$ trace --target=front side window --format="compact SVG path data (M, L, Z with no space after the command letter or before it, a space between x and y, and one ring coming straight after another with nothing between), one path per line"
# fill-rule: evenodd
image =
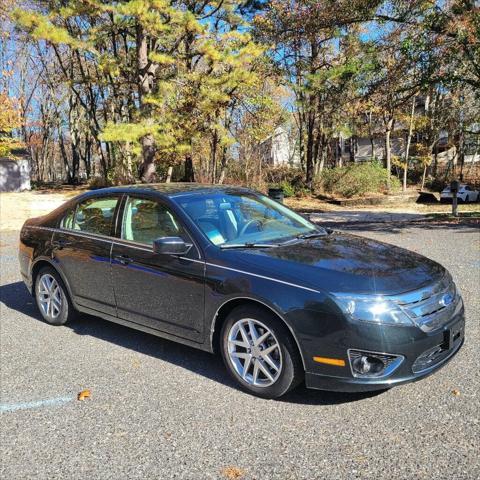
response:
M140 243L148 245L152 245L154 240L163 237L177 236L181 237L185 236L183 229L174 215L168 207L154 200L129 197L125 207L122 228L122 239Z
M118 197L104 197L89 199L79 204L76 209L70 212L62 219L61 228L76 230L101 235L110 236L113 224L115 208L118 202Z
M287 208L265 196L246 192L219 193L200 195L196 194L184 195L172 199L177 202L200 228L213 244L223 247L249 243L280 243L299 236L322 231L309 221Z
M67 229L74 229L75 209L68 211L67 213L62 219L60 223L60 228Z

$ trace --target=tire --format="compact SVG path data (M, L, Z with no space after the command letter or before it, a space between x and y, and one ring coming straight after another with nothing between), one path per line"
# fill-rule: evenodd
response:
M243 390L262 398L271 399L280 397L300 384L305 376L302 361L295 342L287 327L273 314L259 307L251 306L241 306L234 309L227 317L222 327L220 340L222 356L228 372ZM264 339L257 344L251 343L252 337L252 332L250 327L253 323L253 338ZM270 379L266 374L267 370L270 374ZM248 345L244 339L250 340Z
M38 273L35 279L35 298L37 306L45 322L57 326L63 325L72 320L76 317L76 312L72 304L67 290L64 283L56 270L51 267L44 267Z

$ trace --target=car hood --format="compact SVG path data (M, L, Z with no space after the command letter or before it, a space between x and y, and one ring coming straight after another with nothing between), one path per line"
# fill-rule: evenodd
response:
M327 292L394 295L420 288L438 281L445 275L445 269L437 263L414 252L381 242L344 233L334 232L324 236L274 248L242 250L241 256L235 256L249 272L261 274Z

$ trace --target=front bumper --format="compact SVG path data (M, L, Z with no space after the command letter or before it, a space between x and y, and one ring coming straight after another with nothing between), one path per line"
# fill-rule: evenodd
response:
M411 336L410 343L402 341L396 342L394 338L391 342L384 341L382 351L391 354L401 355L405 357L400 366L389 375L384 377L364 377L354 376L346 355L346 367L324 367L325 372L320 372L321 367L307 369L305 376L306 386L310 388L323 390L345 392L363 392L387 389L399 385L420 380L432 374L441 368L453 358L461 348L464 342L465 320L463 305L461 311L454 317L441 329L428 335L421 333L415 338ZM360 345L356 344L351 346L359 350L372 351L376 350L359 339ZM433 357L429 364L428 353L440 346L438 355Z

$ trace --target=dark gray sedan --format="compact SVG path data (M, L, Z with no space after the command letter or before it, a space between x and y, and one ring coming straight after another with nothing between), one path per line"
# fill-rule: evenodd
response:
M211 352L220 351L230 375L247 391L266 398L280 397L303 381L311 388L344 391L363 391L383 389L422 378L437 370L457 353L464 341L464 303L449 274L441 265L412 252L372 240L323 229L271 199L249 189L189 184L166 184L103 189L79 195L46 216L28 220L22 228L19 253L22 277L34 296L43 318L52 325L63 325L80 311Z

